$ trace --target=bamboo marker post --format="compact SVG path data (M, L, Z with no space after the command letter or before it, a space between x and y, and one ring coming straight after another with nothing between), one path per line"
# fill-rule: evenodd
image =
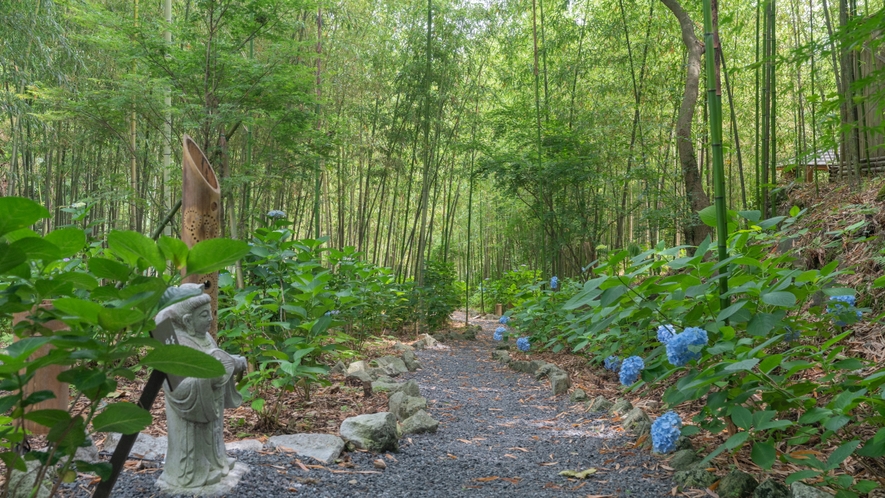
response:
M26 412L37 410L52 409L68 411L70 402L69 384L58 380L58 375L67 370L68 366L60 365L47 365L37 370L33 378L24 386L23 393L24 398L35 392L46 390L53 392L56 398L43 401L27 408ZM23 332L14 335L14 340L41 334L38 332L43 328L47 329L52 333L68 330L68 326L64 322L57 320L52 320L35 326L31 316L34 312L21 312L13 315L13 326L21 322L25 322L29 324ZM47 435L51 427L44 426L30 420L24 419L24 428L34 434ZM53 346L48 344L43 346L30 356L29 362L48 355ZM47 308L51 306L50 302L46 301L40 307Z
M184 135L182 157L182 232L181 239L190 249L198 242L218 237L220 226L220 211L221 193L217 176L202 150L188 135ZM217 338L218 284L218 272L206 275L189 275L182 280L186 283L203 283L206 287L203 292L211 296L211 306L214 319L209 331L213 338Z

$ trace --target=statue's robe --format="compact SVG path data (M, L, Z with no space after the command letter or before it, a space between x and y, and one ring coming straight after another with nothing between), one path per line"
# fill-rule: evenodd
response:
M206 333L203 338L195 338L185 333L178 333L180 344L200 350L218 359L225 366L225 375L209 379L186 378L171 392L167 386L165 398L166 402L168 445L163 474L160 478L168 485L183 488L199 487L218 483L233 467L235 459L227 457L223 437L223 409L240 406L242 399L236 388L236 361L232 356L218 348L214 340Z

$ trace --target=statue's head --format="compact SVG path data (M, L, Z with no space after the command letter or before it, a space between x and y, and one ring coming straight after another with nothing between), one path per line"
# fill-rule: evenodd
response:
M200 294L169 306L157 314L155 321L159 323L165 319L171 319L176 330L183 330L190 335L197 337L207 333L211 325L213 318L211 307L211 296L202 293L203 285L190 283L180 285L181 289L187 289L200 290Z

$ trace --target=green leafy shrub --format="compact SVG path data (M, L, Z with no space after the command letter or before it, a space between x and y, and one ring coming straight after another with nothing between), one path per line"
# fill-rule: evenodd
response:
M453 264L433 260L425 262L424 273L424 285L416 290L417 308L423 322L429 330L438 330L447 324L452 313L456 310L460 303L460 292L456 284L456 276Z
M635 390L648 383L669 385L663 399L670 407L687 402L700 402L702 407L694 423L683 428L684 435L704 430L717 434L730 427L732 435L711 456L749 446L754 463L767 470L778 460L804 468L786 478L788 482L813 477L839 489L839 497L859 496L876 484L833 473L851 454L875 458L885 455L885 401L885 370L848 355L846 341L861 309L829 307L829 297L853 295L855 290L837 287L836 278L844 273L835 261L813 269L798 268L796 253L778 251L778 242L788 235L785 231L801 213L795 208L789 216L760 221L758 212L731 213L727 260L714 261L708 241L698 247L655 248L632 256L627 250L613 253L590 280L555 313L563 332L550 340L590 354L598 361L611 355L638 355L645 361L641 381L629 388ZM710 337L707 347L693 346L690 363L676 367L667 360L666 347L656 339L656 327L672 324L678 332L688 327L702 327ZM531 322L533 306L545 307L540 297L515 310L515 316ZM727 307L720 305L719 278L723 275L728 279ZM863 442L857 435L872 427L877 434ZM811 446L815 451L794 453L798 445Z
M87 247L87 235L82 228L70 226L55 230L42 237L27 227L50 214L43 206L25 198L1 197L0 206L0 292L0 321L9 320L14 313L30 312L32 325L21 322L14 331L21 338L0 352L0 414L0 457L8 470L1 494L6 497L12 469L25 470L25 460L39 460L38 482L50 466L61 467L53 493L63 479L75 472L95 473L105 480L110 474L110 464L73 460L78 447L89 444L86 436L91 432L120 432L126 434L139 432L153 421L150 412L129 402L105 402L105 397L116 389L119 378L133 380L137 368L154 367L175 375L209 378L224 374L222 364L207 354L182 346L162 344L148 336L156 312L190 295L169 287L179 282L182 274L209 273L236 262L249 248L242 242L220 239L201 242L189 250L182 241L165 237L156 242L134 231L110 231L103 250L98 243ZM79 402L72 411L28 408L55 395L47 390L24 394L23 389L41 367L60 364L69 367L58 378L70 384ZM22 427L24 419L49 428L46 448L21 456L13 449L28 437ZM53 331L40 325L56 319L67 325L67 330ZM53 348L48 355L29 360L32 354L47 344ZM51 306L40 305L51 300Z

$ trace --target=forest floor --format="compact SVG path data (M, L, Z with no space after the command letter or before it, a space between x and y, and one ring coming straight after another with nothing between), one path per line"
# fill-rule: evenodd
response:
M615 422L602 413L587 413L585 403L570 404L567 395L552 396L548 381L536 381L533 376L515 372L491 359L491 353L498 344L491 339L498 322L491 317L470 320L483 328L476 341L452 341L439 348L415 352L424 368L403 377L415 379L428 403L428 413L441 422L437 433L406 436L400 442L400 451L381 456L359 451L345 454L339 463L323 465L285 451L234 453L252 468L231 496L403 496L416 497L499 496L512 493L533 497L568 495L598 497L638 496L651 498L669 496L702 496L704 491L694 490L685 495L676 491L664 459L642 448ZM160 496L153 485L162 469L129 467L119 479L113 496ZM619 394L612 379L598 377L585 368L573 381L593 395L605 393L610 399ZM285 432L315 432L336 433L338 416L319 409L311 422L316 428L299 427L298 417ZM343 396L342 403L356 404L359 400L339 381L338 388L316 393L314 407ZM66 488L62 496L88 497L92 489L87 480L82 479ZM386 411L386 396L377 392L359 411ZM559 471L597 469L596 473L583 480L561 477ZM227 423L239 427L227 439L248 434L248 425L233 422L240 411L232 411ZM386 468L379 470L374 460L382 457ZM153 432L162 433L161 425L155 422ZM573 375L575 365L562 365ZM249 434L262 440L267 435ZM638 406L643 406L642 399L634 399ZM463 312L453 318L463 321ZM558 365L565 356L557 355Z

